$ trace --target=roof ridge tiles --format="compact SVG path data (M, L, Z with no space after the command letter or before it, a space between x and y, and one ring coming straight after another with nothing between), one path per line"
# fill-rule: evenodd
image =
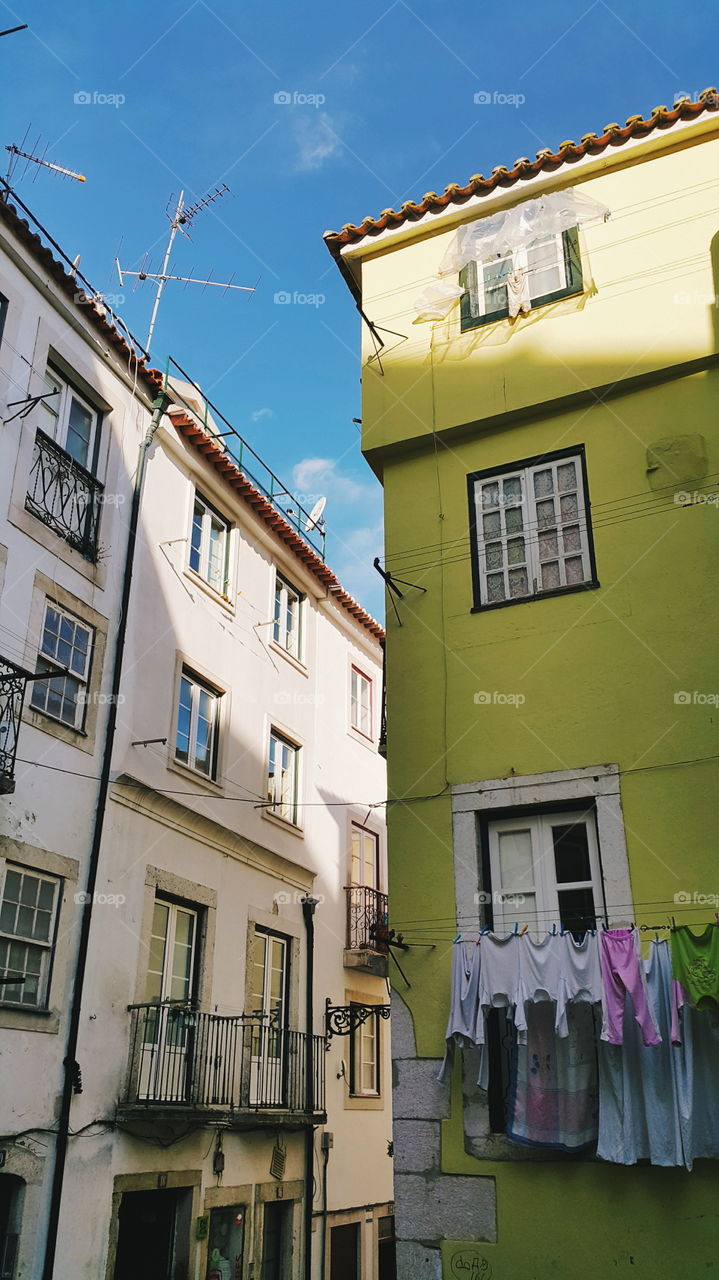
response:
M587 155L598 155L609 147L617 148L633 138L644 138L657 129L667 130L680 120L692 120L707 112L719 111L719 93L715 87L707 87L695 100L685 95L677 98L672 108L662 105L653 108L649 116L631 115L623 126L615 122L606 124L600 136L591 132L583 135L580 142L565 140L555 152L549 146L538 150L534 161L521 156L510 170L504 165L494 166L490 179L478 174L472 175L466 185L449 183L441 196L431 190L418 202L411 200L404 201L399 210L384 209L378 218L366 217L359 224L345 223L340 232L326 231L323 237L332 256L338 259L345 246L353 245L367 237L377 236L389 227L396 228L407 222L416 222L427 214L440 212L452 205L461 205L474 196L488 195L498 187L505 188L544 172L550 173Z

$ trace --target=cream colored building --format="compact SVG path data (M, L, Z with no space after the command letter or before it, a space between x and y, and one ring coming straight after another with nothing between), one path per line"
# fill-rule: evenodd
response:
M147 370L101 305L93 305L5 204L0 204L2 524L0 808L0 1038L5 1078L0 1125L0 1271L4 1280L145 1280L353 1280L384 1280L394 1274L386 910L381 628L342 588L323 560L322 535L282 489L189 384ZM67 1058L68 1139L58 1208L63 1120L63 1060ZM147 456L141 501L132 503L141 454ZM53 1268L46 1250L58 1218ZM84 982L77 976L86 942Z

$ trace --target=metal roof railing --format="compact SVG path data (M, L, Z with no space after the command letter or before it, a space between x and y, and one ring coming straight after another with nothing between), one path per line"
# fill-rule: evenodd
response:
M310 511L304 508L280 479L263 460L190 376L172 357L167 357L164 384L174 400L184 406L188 411L219 444L229 459L235 463L247 478L275 508L299 535L324 561L326 537L323 521L312 526ZM172 370L176 371L180 379L196 390L199 403L193 403L186 399L178 388ZM218 431L218 421L227 429Z

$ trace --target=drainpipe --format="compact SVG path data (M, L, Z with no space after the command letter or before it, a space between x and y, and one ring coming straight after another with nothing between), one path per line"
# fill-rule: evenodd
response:
M84 982L86 972L93 903L106 810L117 716L117 700L120 690L131 587L142 491L149 449L170 399L164 390L159 392L154 402L151 422L140 448L134 486L125 559L121 601L113 663L112 681L92 842L88 866L80 933L71 1000L70 1017L63 1065L64 1071L61 1105L57 1134L42 1280L53 1280L64 1178L69 1138L71 1105L74 1088L79 1082L79 1070L76 1060Z
M306 1053L305 1108L309 1117L314 1113L314 1072L313 1015L314 1007L313 994L314 972L314 916L317 900L308 895L302 899L302 905L306 936ZM312 1233L314 1186L314 1144L315 1126L308 1125L305 1135L305 1159L304 1234L305 1240L303 1280L312 1280Z

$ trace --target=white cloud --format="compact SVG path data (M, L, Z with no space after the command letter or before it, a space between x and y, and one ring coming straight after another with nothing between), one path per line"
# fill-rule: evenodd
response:
M266 419L270 419L274 417L274 411L267 407L263 407L251 413L251 421L256 422Z
M316 171L328 160L341 151L341 141L332 126L331 119L325 112L319 113L313 108L301 107L293 114L293 130L297 147L296 168L304 172Z
M337 500L343 504L364 501L376 495L379 500L379 487L372 483L360 482L348 475L342 474L336 460L318 457L302 459L293 469L292 477L294 494L304 506L302 495L315 499L321 495L327 496L330 501Z

